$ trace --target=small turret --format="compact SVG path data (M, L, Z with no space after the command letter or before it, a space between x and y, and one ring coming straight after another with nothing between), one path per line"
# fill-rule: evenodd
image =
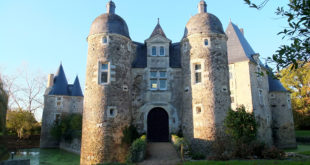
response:
M207 13L207 5L205 1L203 0L201 0L199 4L198 5L198 13Z
M115 14L115 7L116 9L115 3L111 0L107 3L107 7L106 5L107 9L107 13L111 14Z

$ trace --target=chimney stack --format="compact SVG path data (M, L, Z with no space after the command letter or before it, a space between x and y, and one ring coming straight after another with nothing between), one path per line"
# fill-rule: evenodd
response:
M48 75L47 88L48 88L53 86L54 84L54 74L50 74Z

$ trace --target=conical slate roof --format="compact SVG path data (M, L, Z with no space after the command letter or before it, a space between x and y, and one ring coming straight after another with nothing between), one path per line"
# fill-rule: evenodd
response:
M227 44L228 52L228 60L229 64L242 61L250 60L254 62L256 62L255 61L252 56L253 55L256 53L254 51L248 42L245 38L243 33L240 30L238 26L231 22L230 22L226 30L226 34L228 38Z
M71 96L83 96L83 95L80 85L78 76L76 76L72 89L71 94Z
M160 35L166 38L167 38L161 26L160 25L159 21L158 23L154 29L150 37L151 38L155 36L156 35Z
M63 68L62 64L61 63L55 77L54 78L54 84L50 92L49 91L49 95L68 95L68 84Z
M279 81L281 80L276 79L273 74L271 69L268 65L264 66L267 68L269 72L268 77L269 88L269 92L288 92L283 86L281 82Z

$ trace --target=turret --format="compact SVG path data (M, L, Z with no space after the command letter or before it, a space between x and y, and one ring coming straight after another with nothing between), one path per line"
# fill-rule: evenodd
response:
M91 25L91 29L87 39L88 43L88 52L86 74L85 94L83 114L82 142L81 147L81 164L85 165L96 164L100 164L105 162L120 161L124 161L128 150L125 146L121 144L121 139L123 135L123 129L131 123L131 90L128 85L131 85L131 65L133 54L131 51L134 50L132 42L129 36L128 28L126 22L119 16L115 12L115 4L110 0L107 5L107 13L98 16Z
M227 54L227 38L223 30L222 24L218 18L212 14L206 12L206 5L204 1L200 1L198 6L199 10L199 13L191 18L188 22L185 30L184 37L181 42L181 50L183 74L183 87L184 91L183 100L183 134L189 140L194 151L201 152L212 151L210 150L206 150L206 148L211 148L212 141L215 141L217 136L221 136L223 132L223 124L226 113L230 107L229 84L229 78Z

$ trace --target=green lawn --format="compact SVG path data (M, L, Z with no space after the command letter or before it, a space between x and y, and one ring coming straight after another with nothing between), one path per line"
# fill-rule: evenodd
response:
M234 160L230 161L201 161L189 162L185 162L184 165L305 165L309 164L310 165L310 160L308 161L298 161L280 160Z
M296 137L310 137L310 130L297 130L295 131Z

